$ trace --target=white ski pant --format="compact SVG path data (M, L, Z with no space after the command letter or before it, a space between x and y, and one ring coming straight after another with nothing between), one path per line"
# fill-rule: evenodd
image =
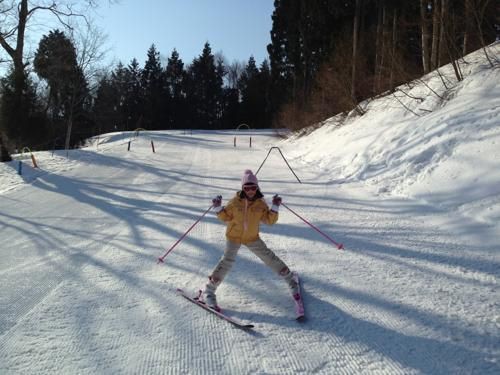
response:
M292 274L286 264L268 248L264 242L260 239L244 245L264 262L269 267L276 273L285 278L285 279L289 285L291 282L291 276ZM241 244L227 240L224 254L221 258L210 276L212 287L214 289L221 283L232 267Z

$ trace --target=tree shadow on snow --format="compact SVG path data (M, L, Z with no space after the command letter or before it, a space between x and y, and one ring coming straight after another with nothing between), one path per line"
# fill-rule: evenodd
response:
M346 346L346 350L355 356L356 351L364 352L368 349L408 369L417 370L422 373L460 373L467 372L498 373L500 365L470 344L488 341L494 346L493 341L499 340L490 334L481 334L449 322L446 318L405 305L398 305L378 297L327 283L316 278L303 275L304 286L303 293L307 320L301 324L293 319L293 303L287 294L276 298L277 288L273 285L268 285L270 293L261 292L257 296L259 303L276 307L272 313L260 313L253 308L245 312L226 308L225 312L240 319L255 323L256 330L266 325L279 326L284 329L311 331L321 335L321 342L316 343L321 347L342 341ZM424 337L428 331L422 333L422 336L406 334L394 328L360 318L353 315L350 308L342 303L338 305L317 297L310 291L328 291L333 300L346 301L350 304L371 305L378 310L383 309L387 312L385 323L390 326L392 321L388 317L390 313L402 316L401 320L394 323L404 329L403 319L430 328L439 338ZM453 341L445 332L453 332L455 337L465 337L464 341ZM242 288L238 281L230 280ZM273 277L266 274L262 279Z
M307 322L303 325L302 329L320 332L339 338L348 345L360 345L360 349L367 348L404 366L428 374L485 371L489 373L498 373L500 365L486 359L484 354L463 344L451 342L447 339L436 339L414 335L408 335L393 329L365 320L356 317L335 305L310 295L305 292L305 304L309 307L310 317Z

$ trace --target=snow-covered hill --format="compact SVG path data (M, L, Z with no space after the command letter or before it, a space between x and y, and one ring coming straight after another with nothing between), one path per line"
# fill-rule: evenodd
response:
M336 129L341 120L340 116L327 120L325 125L305 137L295 139L289 153L314 167L330 171L333 183L362 182L373 187L379 195L394 195L421 200L441 209L494 226L500 224L500 133L500 70L498 64L500 56L500 43L496 43L487 50L497 60L497 69L491 69L482 50L469 55L461 64L465 78L462 82L457 82L451 65L445 66L410 84L399 87L394 94L364 103L365 116L345 120L346 126Z
M464 81L455 84L447 67L441 70L449 91L434 73L392 95L365 103L366 115L350 118L339 128L335 118L305 136L281 140L271 131L173 131L107 134L82 149L66 153L35 152L39 169L31 168L29 155L23 156L23 175L17 175L18 161L0 165L0 374L140 374L293 374L379 373L402 374L496 374L500 372L500 227L500 162L498 145L500 136L500 70L488 68L479 52L468 56ZM263 227L262 239L302 277L308 321L301 325L293 320L293 304L285 284L245 248L241 249L235 266L218 291L219 302L228 314L256 325L253 333L242 332L175 295L177 287L196 292L223 252L225 227L210 212L159 265L155 263L210 206L213 195L222 194L225 202L237 191L243 169L258 169L272 146L279 146L302 183L298 182L277 151L272 152L258 174L266 199L280 192L286 205L346 247L342 252L283 206L277 226ZM498 58L499 45L490 48Z

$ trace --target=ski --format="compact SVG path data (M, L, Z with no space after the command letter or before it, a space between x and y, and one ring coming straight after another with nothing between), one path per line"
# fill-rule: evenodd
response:
M297 273L293 273L293 278L297 283L299 288L298 291L298 295L295 295L294 298L296 316L296 320L299 322L304 322L306 319L305 314L305 310L302 295L300 282L299 277Z
M245 330L249 330L255 327L253 324L245 324L223 313L213 309L208 306L197 298L192 297L185 293L182 289L178 288L177 290L180 295L191 302L204 309L209 312L214 314L220 318L230 323L234 326L241 329Z

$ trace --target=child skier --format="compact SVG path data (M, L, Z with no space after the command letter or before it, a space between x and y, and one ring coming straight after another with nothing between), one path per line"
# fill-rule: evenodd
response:
M235 197L229 201L225 207L221 205L222 197L217 195L212 201L214 209L219 219L227 223L226 236L226 247L223 255L211 274L203 292L205 303L212 308L221 311L217 304L215 291L234 264L237 253L242 244L248 248L268 266L286 281L295 300L300 299L299 288L293 277L293 274L284 262L269 249L259 236L259 227L260 221L271 226L278 221L278 211L282 200L277 194L273 197L271 210L267 205L259 188L258 180L251 170L245 170L241 181L242 189L236 193Z

